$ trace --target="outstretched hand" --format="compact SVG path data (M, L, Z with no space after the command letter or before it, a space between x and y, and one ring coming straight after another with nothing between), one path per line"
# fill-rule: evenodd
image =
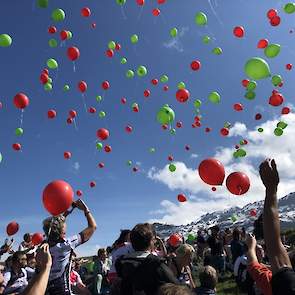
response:
M276 164L274 159L268 159L261 163L261 164L259 168L259 171L261 179L266 189L272 189L276 190L279 183L279 175L277 169Z
M257 243L255 238L254 235L250 234L247 234L246 240L245 242L248 247L249 250L255 250Z
M37 269L40 271L42 271L48 268L50 269L50 268L52 264L52 259L51 255L49 251L49 246L46 242L45 244L42 244L37 250L36 257Z
M88 208L86 204L80 199L74 202L76 208L78 208L80 210L84 211L84 212L88 210Z

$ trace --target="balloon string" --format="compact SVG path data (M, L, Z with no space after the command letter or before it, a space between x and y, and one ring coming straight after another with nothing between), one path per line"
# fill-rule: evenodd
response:
M221 21L215 9L214 8L214 7L211 2L211 0L208 0L209 5L212 11L219 23L223 26L224 26L223 22Z
M125 20L127 20L127 17L124 11L123 6L121 6L121 12L124 19Z
M23 119L24 109L22 109L21 112L20 125L21 128L23 124Z
M84 94L82 94L82 99L85 111L87 114L87 108Z

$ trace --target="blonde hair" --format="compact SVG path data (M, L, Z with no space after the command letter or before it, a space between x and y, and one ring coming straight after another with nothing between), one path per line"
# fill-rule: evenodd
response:
M176 253L177 257L181 257L180 258L187 256L189 253L190 255L195 252L194 248L190 245L188 244L183 244L181 245L177 248Z
M218 278L217 271L211 266L205 266L201 271L199 275L199 279L201 284L201 287L212 289L214 289L216 286L218 282Z
M66 218L62 215L57 215L59 216L54 216L46 218L43 222L43 229L45 234L49 241L55 241L59 240L62 233Z

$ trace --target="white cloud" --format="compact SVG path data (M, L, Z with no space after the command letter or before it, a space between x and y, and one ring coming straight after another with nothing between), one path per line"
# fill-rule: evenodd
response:
M177 36L176 37L171 39L168 41L163 43L163 46L170 49L174 49L178 51L179 52L183 52L184 50L182 42L180 40L189 29L188 27L182 27L179 32Z
M162 169L156 169L154 166L148 173L148 177L166 185L173 191L179 191L186 192L194 195L185 203L177 203L176 198L174 202L167 200L162 200L160 212L153 212L162 215L153 221L176 224L183 224L195 220L205 213L228 208L234 206L243 206L248 203L264 199L264 188L259 177L258 168L260 161L266 158L275 158L280 174L281 182L278 193L279 197L283 197L290 192L295 191L295 184L294 180L295 174L295 149L293 148L295 135L295 114L289 114L288 116L268 121L256 127L255 130L245 130L245 125L241 123L237 123L233 126L231 131L237 136L242 136L250 142L244 147L247 152L247 157L240 159L234 159L232 154L234 149L225 147L217 147L214 157L221 161L225 167L227 176L234 171L240 171L246 173L251 181L251 187L247 194L240 196L234 196L229 193L225 187L217 187L217 192L211 192L211 188L202 182L199 177L197 169L188 167L183 162L175 162L177 168L174 174L170 172L167 165ZM289 124L282 137L277 137L272 133L280 119ZM256 132L258 127L262 127L265 131L262 133Z
M231 137L236 136L240 136L238 135L242 136L246 135L247 131L247 128L245 124L238 122L230 129L230 131L229 136Z

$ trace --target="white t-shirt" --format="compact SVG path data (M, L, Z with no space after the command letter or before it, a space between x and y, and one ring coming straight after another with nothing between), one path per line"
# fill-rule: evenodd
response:
M235 262L234 267L234 276L236 277L238 276L240 264L245 265L247 265L247 257L243 255L239 257L238 257Z
M112 264L110 269L110 273L116 273L115 264L117 259L121 256L134 252L134 248L133 250L131 243L127 242L125 242L123 246L112 251L111 256L112 254Z
M50 251L52 258L52 265L49 277L49 282L53 280L62 276L65 272L65 270L69 271L70 267L70 260L72 252L75 248L79 246L82 242L80 234L78 234L66 239L64 242L57 243L54 247L50 247Z

